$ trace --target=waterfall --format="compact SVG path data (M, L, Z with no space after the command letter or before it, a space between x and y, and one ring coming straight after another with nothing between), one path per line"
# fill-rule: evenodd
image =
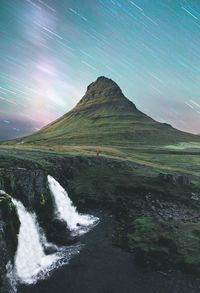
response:
M35 214L29 213L25 208L21 202L14 199L11 199L16 207L20 222L20 228L18 238L18 245L15 257L14 270L17 280L22 283L28 284L32 284L36 283L38 279L43 279L47 277L53 269L57 268L62 265L67 263L73 254L79 253L80 249L80 245L73 246L66 248L59 248L54 245L54 249L56 247L56 252L48 255L46 255L44 251L44 247L48 247L50 245L47 241L45 236L41 233Z
M99 220L100 219L91 215L87 215L79 214L76 208L73 204L67 193L64 189L52 176L48 175L48 181L50 190L54 198L55 202L55 211L56 217L62 221L65 221L69 229L72 233L74 235L81 235L87 232L98 223Z

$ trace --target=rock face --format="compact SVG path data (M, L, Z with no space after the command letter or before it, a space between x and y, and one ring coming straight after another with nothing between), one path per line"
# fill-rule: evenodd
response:
M124 96L119 86L111 79L101 76L96 81L96 82L91 83L87 88L87 89L86 93L82 99L82 103L84 100L85 102L92 98L97 98L101 99L103 97L115 97L119 99L122 98L124 98Z
M19 167L4 169L0 170L0 189L4 190L14 198L20 200L29 211L37 211L39 221L44 227L46 222L47 223L51 221L53 210L53 206L52 199L49 195L48 185L47 180L47 173L43 170L39 168L34 169L30 162L30 169Z
M6 277L6 266L7 266L9 262L13 264L13 257L14 257L17 246L17 235L19 231L19 225L20 225L16 211L15 207L12 202L11 198L8 194L0 192L0 292L9 292L8 289L9 284L8 283Z
M77 105L73 110L73 111L77 112L81 112L86 110L93 110L91 111L98 110L99 112L100 108L98 107L106 108L107 112L112 112L109 114L114 114L113 112L114 110L119 113L123 114L123 110L124 112L133 112L131 111L139 112L134 104L125 97L122 92L119 86L112 80L102 76L103 77L99 77L96 81L89 85L85 94L78 104Z
M160 173L159 176L160 181L163 182L176 185L178 184L179 185L190 185L191 183L191 181L189 177L183 174L168 174Z

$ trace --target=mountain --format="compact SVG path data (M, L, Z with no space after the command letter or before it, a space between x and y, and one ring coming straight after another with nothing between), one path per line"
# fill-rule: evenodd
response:
M89 85L84 96L74 108L63 116L45 127L35 134L16 140L19 142L23 140L23 143L32 143L40 145L71 145L106 146L131 147L137 145L156 145L171 144L181 142L196 141L200 139L194 135L182 132L165 123L160 123L154 120L137 109L133 103L125 97L120 88L114 81L108 78L101 76L94 82Z

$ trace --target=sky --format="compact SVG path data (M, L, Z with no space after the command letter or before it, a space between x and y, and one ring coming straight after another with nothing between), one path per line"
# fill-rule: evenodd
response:
M126 97L133 101L140 110L161 122L166 122L181 130L194 133L200 133L200 10L200 0L81 0L0 0L0 140L24 135L33 132L62 115L74 107L83 95L88 85L102 75L111 78L118 83Z

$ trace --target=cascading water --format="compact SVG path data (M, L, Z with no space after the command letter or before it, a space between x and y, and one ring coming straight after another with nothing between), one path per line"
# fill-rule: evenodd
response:
M98 223L99 220L100 219L91 215L83 215L78 213L75 206L73 204L67 193L64 189L52 176L48 175L48 179L49 187L51 192L54 197L55 203L55 209L56 217L61 220L66 222L69 229L72 233L74 235L81 235L87 232Z
M80 249L80 245L72 246L65 248L59 248L54 245L57 249L56 253L46 255L44 251L44 246L48 247L50 245L47 241L45 236L40 233L40 230L36 218L35 214L29 213L25 208L22 203L14 199L13 198L13 202L17 209L18 214L20 222L21 223L18 238L18 245L16 255L15 257L14 270L17 279L20 283L31 284L36 283L38 279L43 279L47 277L52 270L62 265L67 263L73 254L79 253Z

